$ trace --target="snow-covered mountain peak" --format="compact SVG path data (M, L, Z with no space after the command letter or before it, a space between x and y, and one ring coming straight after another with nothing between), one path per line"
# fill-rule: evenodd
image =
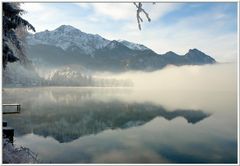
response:
M124 40L118 40L118 42L122 43L124 45L129 48L133 50L141 50L141 51L145 50L149 50L150 49L145 46L144 45L131 42Z
M70 35L68 34L72 35L70 34L79 35L80 35L84 32L82 32L78 29L72 26L68 25L61 25L61 26L55 29L54 32L56 33L60 33Z
M106 47L106 48L111 49L113 49L120 45L121 45L118 41L114 40L110 42Z
M55 29L56 30L66 30L67 31L76 30L80 31L80 30L70 25L61 25L61 26Z
M87 54L91 54L97 49L105 47L110 41L105 39L98 35L88 34L81 31L69 25L62 25L56 29L52 31L45 31L37 33L28 37L28 41L30 45L43 44L53 45L54 46L59 47L65 50L72 46L77 46Z
M91 34L85 33L78 29L70 25L61 25L61 26L52 31L48 31L48 30L31 35L28 36L28 44L31 45L42 44L47 45L51 45L62 48L64 50L66 50L70 48L80 48L81 52L86 54L93 55L96 50L101 49L106 47L110 49L112 49L116 47L117 46L130 48L128 49L139 51L150 50L150 49L143 45L134 43L124 40L120 40L116 41L116 40L111 41L104 38L97 34Z

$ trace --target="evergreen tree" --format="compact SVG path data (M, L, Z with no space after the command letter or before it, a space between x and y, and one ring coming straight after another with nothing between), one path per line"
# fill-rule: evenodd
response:
M24 61L25 58L26 60L23 50L23 45L21 40L18 34L17 33L20 29L29 30L33 30L35 33L35 28L27 21L20 16L25 12L20 8L20 3L3 3L3 35L3 55L2 53L3 59L3 68L6 68L7 62Z

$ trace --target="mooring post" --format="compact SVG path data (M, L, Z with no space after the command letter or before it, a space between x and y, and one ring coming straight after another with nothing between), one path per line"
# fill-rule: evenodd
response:
M20 108L21 110L20 105L19 103L17 106L17 112L21 113L20 112Z
M4 138L8 138L11 143L13 144L14 133L14 129L10 127L3 127L3 136Z
M7 127L7 121L3 121L3 125L2 123L3 127Z

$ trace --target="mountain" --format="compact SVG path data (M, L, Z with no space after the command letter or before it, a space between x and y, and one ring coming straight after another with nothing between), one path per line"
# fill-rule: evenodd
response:
M120 72L130 70L136 70L151 71L160 69L170 64L179 66L182 65L199 65L216 63L215 59L196 49L191 49L184 55L179 55L171 51L164 54L157 54L149 48L141 44L134 43L124 40L109 40L97 35L85 33L69 25L63 25L52 31L48 31L48 30L34 34L30 34L27 38L27 54L36 66L53 67L57 67L69 65L80 65L93 71L103 71Z
M214 59L202 52L196 49L190 49L189 52L184 55L184 58L191 63L195 65L202 64L206 64L210 63L211 64L217 62Z
M118 42L122 43L122 44L131 49L136 50L147 50L150 49L145 46L141 44L137 44L124 40L118 40Z
M126 102L117 100L110 100L106 105L106 101L93 100L89 101L89 98L96 97L101 91L92 91L91 89L61 88L50 89L36 90L31 93L25 91L20 94L16 93L16 99L24 103L28 102L22 95L31 97L36 100L31 100L31 106L37 108L41 105L41 111L38 109L31 110L31 113L23 113L16 121L16 117L12 116L8 116L8 121L17 131L18 136L20 136L31 133L45 137L50 137L62 143L73 141L81 137L94 134L97 134L106 130L116 130L121 129L121 130L144 125L158 117L170 121L180 117L188 122L186 123L196 124L212 115L202 110L183 109L171 110L165 108L160 105L156 105L152 103L127 103L127 110L126 107ZM26 120L31 118L31 126L29 126L29 121ZM45 98L41 100L37 100L40 97Z
M103 38L98 35L94 35L85 33L69 25L63 25L58 28L52 31L48 31L48 30L32 35L31 34L28 38L30 46L31 45L35 45L39 44L50 45L54 46L59 47L64 50L66 50L74 46L77 47L86 53L90 54L94 52L96 50L105 47L110 41Z

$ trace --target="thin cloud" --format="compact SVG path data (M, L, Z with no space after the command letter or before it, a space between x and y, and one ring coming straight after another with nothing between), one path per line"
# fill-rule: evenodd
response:
M92 14L93 14L99 17L99 18L104 17L108 17L115 20L128 20L134 18L131 16L135 16L135 6L131 3L74 3L77 5L81 7L82 8L91 8L93 9Z
M96 3L92 4L94 8L96 13L100 15L99 16L103 15L113 18L111 19L122 20L127 20L135 18L135 6L131 3Z
M23 10L25 10L27 13L22 17L30 21L32 25L34 25L37 31L42 31L48 29L48 30L52 30L56 28L61 22L64 22L64 17L65 17L63 13L60 9L54 8L45 3L25 3L21 6Z
M180 3L158 3L154 4L150 3L144 3L144 8L145 6L146 11L148 11L149 15L150 15L152 20L158 20L162 18L160 17L162 17L170 12L171 12L181 7L183 5Z

